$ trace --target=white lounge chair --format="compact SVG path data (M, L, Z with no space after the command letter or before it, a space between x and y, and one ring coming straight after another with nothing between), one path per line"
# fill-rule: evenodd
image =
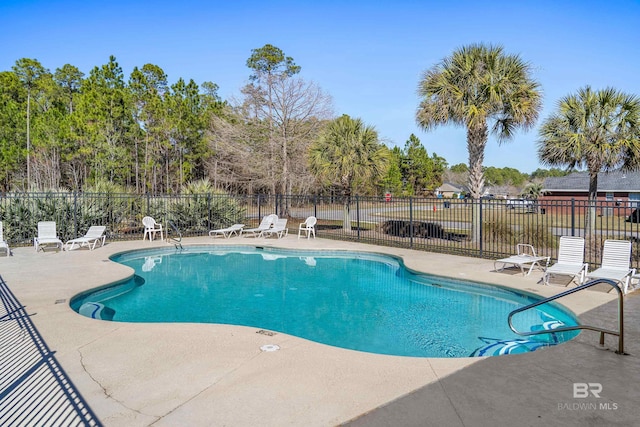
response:
M84 236L73 239L66 242L65 246L68 251L75 249L76 245L80 248L86 246L91 250L95 249L95 248L99 241L101 246L103 246L105 242L106 236L105 234L106 226L91 226L88 230Z
M3 233L3 224L1 220L0 222L0 249L2 249L6 250L6 253L7 257L10 256L11 252L9 247L8 244L4 238Z
M150 242L155 238L156 233L160 232L161 240L164 240L163 233L163 228L162 224L156 222L155 219L149 216L145 216L142 220L144 227L144 231L143 240L145 240L148 234Z
M210 237L214 237L218 235L222 235L226 238L230 238L233 234L239 235L239 234L244 227L244 224L234 224L226 228L218 229L209 231L209 235Z
M272 227L274 223L278 220L278 216L275 214L264 216L260 224L257 228L249 229L243 229L239 232L241 236L246 233L252 233L253 237L259 237L263 231L268 229Z
M625 294L629 292L631 278L635 273L635 269L630 268L631 249L631 242L624 240L605 240L602 254L601 267L591 272L586 275L587 280L594 279L608 279L619 282L623 287L623 293Z
M271 228L261 231L260 236L266 238L275 235L278 239L288 235L287 222L289 221L285 218L278 218L275 223Z
M38 236L34 238L34 246L37 252L41 248L43 251L47 245L54 244L61 250L63 250L63 242L58 238L56 230L56 221L39 221L38 224Z
M549 285L549 275L562 275L571 276L574 282L577 278L578 284L583 284L588 266L584 261L584 249L585 243L584 238L580 237L566 236L561 236L559 246L558 259L557 263L546 268L543 278L543 284Z
M311 216L305 219L305 221L299 225L298 234L298 240L300 237L303 231L308 239L312 234L315 239L315 226L317 222L317 218L315 216Z
M502 271L508 265L516 266L520 268L523 276L529 275L535 266L544 270L547 268L549 261L549 256L540 256L536 255L535 248L529 244L517 244L516 247L517 254L509 257L497 260L494 263L494 269L497 271ZM500 269L496 268L498 263L503 264ZM525 266L529 267L525 274ZM540 264L544 261L544 267Z

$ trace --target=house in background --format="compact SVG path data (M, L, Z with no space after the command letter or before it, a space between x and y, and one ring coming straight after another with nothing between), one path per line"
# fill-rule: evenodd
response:
M442 185L435 189L435 193L436 197L445 198L451 198L455 195L459 195L467 190L466 188L449 182L444 182Z
M502 199L507 199L513 196L519 194L516 188L510 185L499 185L501 186L493 185L489 185L491 186L486 186L484 192L483 197L487 198Z
M598 177L598 185L597 198L600 215L615 215L619 216L628 215L635 208L640 207L640 172L628 172L614 171L612 172L599 172ZM547 202L563 202L570 203L574 200L581 211L588 200L589 180L589 172L576 172L563 177L552 177L546 178L543 184L543 196L538 200L542 203Z

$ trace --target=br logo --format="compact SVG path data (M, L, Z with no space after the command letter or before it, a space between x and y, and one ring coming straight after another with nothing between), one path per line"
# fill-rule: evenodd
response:
M591 395L596 398L600 398L600 394L603 388L601 383L573 383L573 398L587 398Z

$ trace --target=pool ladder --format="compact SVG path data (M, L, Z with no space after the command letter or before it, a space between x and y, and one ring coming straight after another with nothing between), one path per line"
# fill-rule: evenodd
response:
M169 243L173 243L176 249L182 250L184 249L181 243L182 238L182 234L181 233L177 227L173 222L174 221L168 221L168 222L170 226L178 236L178 238L170 237L169 236L167 232L167 242Z
M510 329L518 335L529 336L579 330L590 330L600 332L600 346L604 348L604 337L606 333L618 337L618 349L615 353L624 355L624 340L623 333L624 327L623 300L624 294L616 282L608 279L596 279L587 283L553 296L514 310L508 315L508 322ZM560 327L555 329L525 332L518 331L512 324L512 317L516 314L571 294L587 289L601 283L609 285L617 291L618 295L618 331L614 331L589 325L580 325L564 327Z

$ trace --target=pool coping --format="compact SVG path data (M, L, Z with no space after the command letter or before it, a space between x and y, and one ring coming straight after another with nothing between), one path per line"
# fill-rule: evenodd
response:
M596 333L584 332L570 343L529 354L488 358L434 359L378 355L331 347L284 334L263 335L254 328L220 325L176 324L117 324L82 318L67 306L72 296L86 289L124 279L133 273L130 268L107 261L110 254L135 249L168 246L162 241L113 242L95 250L37 253L31 248L16 248L13 257L0 260L1 276L29 312L34 323L89 404L105 425L313 425L322 426L349 423L356 425L497 425L517 406L524 415L517 419L524 424L536 424L550 417L571 426L597 417L605 421L631 424L640 417L638 387L625 386L627 379L640 376L638 333L640 300L635 293L626 297L628 322L626 337L627 357L598 349ZM195 244L269 246L297 249L359 250L399 256L408 268L426 273L495 284L543 296L559 293L564 287L540 285L541 273L526 275L492 271L494 261L323 239L302 239L291 236L280 239L234 237L230 239L194 238L184 239L184 245ZM610 323L615 317L615 295L592 291L573 294L559 301L578 316ZM602 398L588 402L617 404L618 409L572 409L572 404L586 402L573 396L573 383L602 383ZM280 351L262 352L263 345L279 345ZM614 341L607 338L607 347L615 348ZM501 388L488 387L497 382Z

